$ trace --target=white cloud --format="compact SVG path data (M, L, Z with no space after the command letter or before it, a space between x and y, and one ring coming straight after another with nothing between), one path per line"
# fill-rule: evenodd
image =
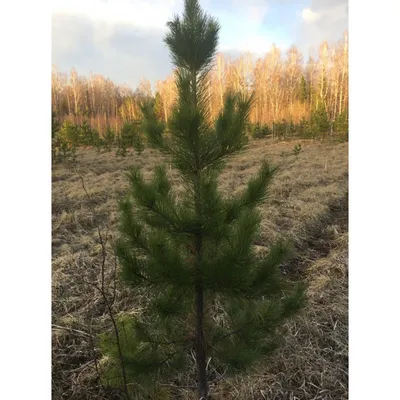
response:
M120 24L125 24L144 29L159 29L164 30L166 26L166 22L180 6L181 0L105 0L53 0L53 15L76 15L85 17L97 23L104 22L111 25Z
M247 12L249 20L254 23L260 24L263 20L265 16L267 13L268 8L267 7L261 8L262 7L250 6Z
M53 16L52 43L52 62L63 71L67 71L73 67L77 70L79 74L86 75L91 71L107 76L118 83L126 83L133 87L137 85L142 77L146 77L153 82L158 79L165 79L172 69L169 60L169 55L162 40L163 34L161 30L145 30L125 24L112 24L102 21L95 22L84 16L56 14Z
M75 67L79 73L86 74L90 71L103 74L118 82L125 82L135 86L143 75L152 81L165 78L171 71L169 52L162 39L166 29L166 23L176 13L181 14L183 7L183 0L52 0L53 11L52 60L62 71ZM250 52L256 55L262 55L269 51L273 42L283 51L294 41L301 51L306 54L310 46L318 46L322 40L337 41L347 26L347 0L310 0L309 8L299 9L298 17L292 28L286 26L283 33L278 22L270 21L267 27L263 23L270 10L274 11L274 7L282 7L282 13L286 12L286 4L294 14L294 0L200 0L204 9L213 16L217 17L221 25L219 50L236 56L241 53Z
M248 0L244 2L241 0L232 0L232 6L233 4L232 10L236 12L238 16L240 16L243 21L244 18L248 22L254 24L261 24L263 20L267 14L269 8L267 0ZM230 6L226 8L231 8Z
M316 21L320 18L320 14L317 12L312 11L312 9L311 8L307 8L302 10L301 15L303 19L306 23L311 23Z
M310 8L302 10L301 17L301 21L296 30L297 43L301 51L306 54L310 49L313 56L317 55L319 46L324 39L329 43L334 43L341 39L343 34L348 28L348 0L311 0Z
M219 0L220 8L210 12L217 17L222 27L220 34L220 40L219 51L231 53L243 53L248 52L256 54L264 54L271 46L273 38L262 33L266 30L263 24L269 10L269 6L267 0L233 0Z
M221 46L221 51L229 53L235 52L244 53L250 52L256 56L264 56L268 52L275 41L266 35L258 34L253 34L255 35L250 35L238 41L233 44L228 44ZM275 44L282 50L288 47L287 44L288 43L280 42Z
M168 54L164 47L162 38L166 28L166 23L173 15L181 9L183 0L53 0L52 9L52 61L63 70L75 67L79 72L84 74L91 70L97 73L109 75L117 81L125 81L132 85L136 85L141 77L147 76L151 79L162 78L170 68ZM162 59L162 65L157 64Z

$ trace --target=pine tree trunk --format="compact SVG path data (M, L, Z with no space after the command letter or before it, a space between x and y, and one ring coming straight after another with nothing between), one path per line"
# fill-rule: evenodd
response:
M200 399L207 400L208 389L206 373L206 353L204 335L204 297L202 280L200 268L202 245L202 239L201 235L196 235L195 240L196 264L195 293L196 323L196 343L195 347L198 378L198 388ZM196 194L196 209L200 212L200 200Z
M201 282L199 276L195 289L196 295L195 299L196 307L196 358L198 374L198 387L200 398L206 400L207 398L208 391L206 373L206 357L204 337L203 321L204 311L203 290ZM196 247L199 245L201 249L201 238L196 238Z
M200 398L206 400L207 398L208 390L206 374L206 354L204 336L204 325L203 321L204 313L204 297L202 279L200 267L201 262L202 242L202 237L200 233L195 236L196 269L195 274L195 297L196 319L196 343L195 347L198 378L198 387ZM200 194L200 180L199 157L197 152L195 159L197 174L194 182L195 200L195 208L197 217L200 217L202 200ZM195 69L192 72L192 85L193 103L196 108L197 106L197 75Z
M198 388L200 399L206 400L208 391L206 372L206 355L204 335L204 297L202 279L200 267L201 262L202 242L202 235L196 235L195 240L196 265L195 288L195 298L196 320L196 343L195 347L198 378ZM198 193L198 187L195 188L196 196L195 201L196 212L199 217L201 206L201 200ZM198 186L200 180L199 175L195 186Z

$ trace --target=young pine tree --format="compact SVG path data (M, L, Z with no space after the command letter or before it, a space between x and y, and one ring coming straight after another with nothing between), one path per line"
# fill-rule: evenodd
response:
M299 88L299 98L302 104L303 104L307 103L309 96L308 90L307 83L303 75L302 75Z
M57 117L56 113L53 110L52 112L52 139L54 139L56 135L59 131L61 127L61 124Z
M154 106L155 108L155 113L158 119L162 120L164 116L162 100L161 96L159 92L156 92L155 97L155 102Z
M105 336L101 346L118 371L121 349L125 380L129 383L164 382L190 370L191 362L195 363L197 378L193 377L201 399L206 399L213 370L230 373L241 371L276 348L279 342L279 326L303 305L304 288L284 280L279 267L288 255L288 246L283 242L276 243L265 258L259 258L252 243L259 230L261 219L257 207L266 199L269 185L277 169L265 162L258 173L239 196L223 196L218 189L217 179L226 158L240 151L247 142L245 130L254 96L227 94L223 108L214 125L210 123L206 81L216 53L219 28L218 22L203 12L197 0L185 0L183 18L176 17L168 23L169 31L165 38L176 67L176 84L179 95L167 127L155 114L154 102L143 104L144 130L149 144L168 156L180 177L180 191L175 190L164 166L156 166L152 181L145 181L140 169L132 168L128 174L130 185L129 197L120 202L120 236L117 242L116 252L122 269L122 279L132 288L133 294L144 290L149 301L139 316L126 316L119 321L120 343L119 351L112 336Z
M335 132L343 135L346 137L348 136L348 110L345 110L345 111L338 115L337 116L334 122L334 130Z
M114 130L109 126L107 126L104 133L102 140L102 143L107 151L110 152L115 142L115 135L116 137Z
M330 128L330 123L329 118L324 105L320 104L318 108L315 110L313 112L310 119L310 128L313 134L327 134Z
M81 139L81 144L85 146L93 146L95 143L95 133L93 129L87 120L84 120L80 127L79 126Z
M60 130L61 126L61 124L57 118L56 112L52 111L52 139L51 143L52 155L52 162L54 162L57 155L58 144L58 140L57 135Z
M139 131L136 131L132 139L132 145L134 149L138 155L141 155L145 148L142 136Z

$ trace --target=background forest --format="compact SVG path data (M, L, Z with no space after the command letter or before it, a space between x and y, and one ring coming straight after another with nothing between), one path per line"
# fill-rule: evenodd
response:
M230 89L247 92L255 89L256 99L249 121L262 127L258 132L251 132L256 136L265 136L271 131L282 131L294 130L293 125L297 125L297 130L310 130L316 132L347 132L348 106L348 36L346 31L338 43L330 44L325 41L320 45L317 56L311 56L305 61L299 50L293 45L286 53L274 46L260 59L251 54L245 54L234 60L223 54L218 54L209 82L210 113L213 118L217 116L222 107L224 95ZM103 136L108 127L118 133L127 121L140 120L140 100L154 95L159 118L168 121L176 95L173 72L166 80L156 82L154 89L149 81L144 78L136 89L117 84L105 77L97 74L82 77L74 68L68 73L60 73L53 64L52 79L52 108L60 122L68 121L76 125L86 122ZM316 121L318 126L311 128Z

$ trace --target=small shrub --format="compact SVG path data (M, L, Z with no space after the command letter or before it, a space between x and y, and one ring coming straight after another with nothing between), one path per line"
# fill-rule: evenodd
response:
M326 113L325 107L322 105L312 113L310 121L311 128L311 132L316 135L321 133L324 134L328 133L330 129L330 123L327 112Z
M123 157L125 157L127 153L128 148L133 146L133 138L135 133L136 127L136 125L131 121L127 121L123 126L120 132L120 134L118 138L118 147L117 154Z
M61 138L58 143L57 150L58 148L58 159L64 161L66 161L72 153L72 148L69 143Z
M57 161L67 161L71 156L74 162L76 158L76 150L80 143L80 131L79 126L75 125L68 121L64 121L62 125L60 130L55 134L53 141L54 150L53 151L54 156Z
M271 135L272 133L271 129L268 126L268 125L257 123L250 125L250 132L251 136L255 139L259 139L264 138Z
M121 130L121 132L118 141L118 155L122 156L126 156L128 148L134 148L138 154L141 154L144 149L144 143L141 134L139 133L140 123L139 121L130 121L125 123Z
M54 160L59 162L63 162L67 161L72 157L75 161L76 157L76 149L70 144L66 138L61 135L59 135L55 138L54 143Z
M101 150L101 149L104 144L104 142L100 136L98 131L94 129L93 128L92 144L96 149L99 154Z
M311 130L310 121L307 119L303 117L297 126L297 133L298 133L300 137L307 138L309 138L313 136Z
M288 124L286 120L283 120L279 122L276 122L273 124L274 136L279 139L283 138L281 137L286 137L288 126Z
M52 162L56 161L57 153L57 135L61 127L61 124L57 118L56 113L52 111L52 140L51 144L52 152Z
M60 122L57 118L57 116L55 112L52 112L52 139L55 138L56 135L59 131L61 127L61 123Z
M136 132L133 138L133 147L139 155L144 151L145 145L144 147L144 142L142 136L139 132Z
M82 137L81 130L79 125L75 125L68 121L64 121L64 123L61 129L61 134L70 145L75 148L79 147L82 143Z
M293 154L297 156L302 151L302 147L301 144L296 144L293 149Z
M115 142L115 133L112 129L111 127L107 126L103 137L102 143L107 151L110 152Z
M344 136L344 137L348 137L348 111L346 110L347 111L343 112L337 116L334 122L333 127L334 132Z
M94 130L90 125L86 119L79 128L80 130L80 143L85 146L94 146L95 144L95 132Z
M288 128L288 132L292 135L294 135L296 132L297 128L295 124L294 125L293 121L290 121Z

